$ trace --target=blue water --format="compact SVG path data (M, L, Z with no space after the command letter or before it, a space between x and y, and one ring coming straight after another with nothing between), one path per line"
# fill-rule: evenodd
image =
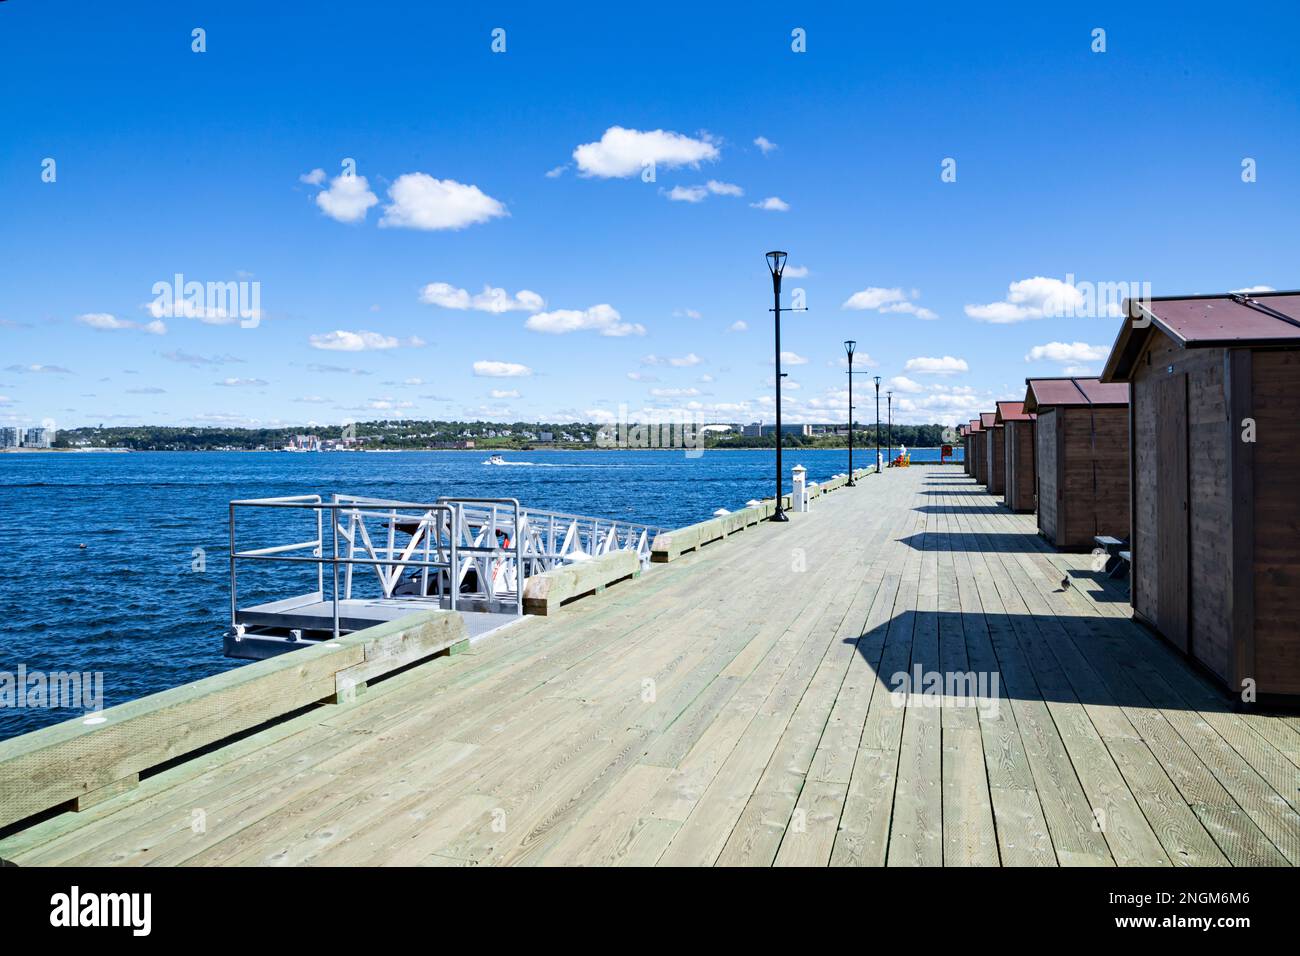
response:
M505 468L483 465L487 451L323 454L173 452L2 454L0 463L0 670L102 672L105 707L240 666L221 655L221 636L229 618L227 508L230 499L335 492L426 502L441 496L516 497L526 506L678 527L707 518L719 507L740 508L749 499L772 494L774 479L773 451L709 451L694 460L674 451L505 452L506 460L533 464ZM0 707L0 739L80 715L82 710ZM788 451L784 454L786 470L803 463L814 481L848 470L844 450ZM273 587L264 574L241 572L240 603L294 594L279 565ZM314 537L314 519L295 514L304 537ZM255 538L258 523L287 517L261 512L249 521ZM912 461L938 460L937 450L917 450ZM858 448L854 464L865 467L875 456ZM195 571L196 549L202 549L205 570ZM240 548L262 544L245 541L242 517Z

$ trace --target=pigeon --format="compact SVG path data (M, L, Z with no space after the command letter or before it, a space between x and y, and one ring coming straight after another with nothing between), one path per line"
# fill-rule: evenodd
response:
M1063 590L1067 589L1071 587L1071 582L1068 575L1062 579L1060 583Z

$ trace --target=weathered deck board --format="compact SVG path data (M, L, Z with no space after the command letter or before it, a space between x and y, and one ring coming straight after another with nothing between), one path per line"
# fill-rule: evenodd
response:
M26 865L312 864L859 865L1282 865L1300 863L1300 723L1286 714L1239 713L1175 653L1130 621L1122 587L1091 570L1091 556L1054 553L1034 534L1034 516L1010 514L957 468L894 469L822 498L785 526L760 524L604 592L486 639L464 654L423 664L372 687L354 703L325 705L151 777L83 812L61 814L0 839L0 858ZM894 674L995 676L998 684L948 684L939 696L892 694Z

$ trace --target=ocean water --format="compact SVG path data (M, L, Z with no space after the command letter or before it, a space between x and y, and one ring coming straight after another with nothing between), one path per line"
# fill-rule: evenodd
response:
M228 620L228 503L231 499L334 492L426 502L441 496L516 497L526 506L678 527L708 518L719 506L734 510L774 489L774 453L770 450L708 451L693 460L680 451L504 452L505 460L526 463L510 468L483 465L489 452L317 453L0 453L0 672L102 672L104 706L111 706L241 665L221 656L222 634ZM297 593L285 575L306 569L262 566L247 574L241 565L240 603ZM0 739L80 715L82 710L0 707ZM790 467L802 463L814 481L848 470L845 450L786 450L786 491ZM260 523L284 519L285 514L260 511L247 522L254 537ZM861 468L874 460L873 451L855 450L855 465ZM938 460L937 449L915 450L912 461ZM240 548L248 547L245 519L240 517Z

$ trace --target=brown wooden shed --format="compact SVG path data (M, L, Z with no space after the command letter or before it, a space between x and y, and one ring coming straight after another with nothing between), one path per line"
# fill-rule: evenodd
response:
M982 428L981 420L977 419L971 422L974 477L978 483L985 484L987 477L987 459L985 451L985 434Z
M997 421L1003 427L1005 451L1004 455L1005 465L1004 502L1011 510L1021 512L1032 512L1035 507L1036 481L1035 464L1035 439L1034 434L1036 415L1025 412L1023 402L999 401L997 405Z
M1062 550L1092 550L1097 534L1125 538L1129 530L1128 387L1123 384L1103 384L1096 378L1028 378L1024 410L1037 416L1035 431L1038 531L1047 540Z
M984 441L984 454L986 458L986 490L992 495L1001 495L1005 487L1005 457L1004 428L996 422L996 412L981 414L981 425L986 437Z
M976 477L975 454L975 447L974 428L978 424L978 420L971 420L964 428L964 433L966 437L965 456L966 472L972 477Z
M1133 439L1131 478L1133 493L1131 599L1135 615L1219 677L1234 694L1252 686L1259 696L1300 696L1300 500L1296 487L1300 458L1300 291L1154 299L1134 304L1106 363L1102 381L1128 384L1131 389L1130 423Z

